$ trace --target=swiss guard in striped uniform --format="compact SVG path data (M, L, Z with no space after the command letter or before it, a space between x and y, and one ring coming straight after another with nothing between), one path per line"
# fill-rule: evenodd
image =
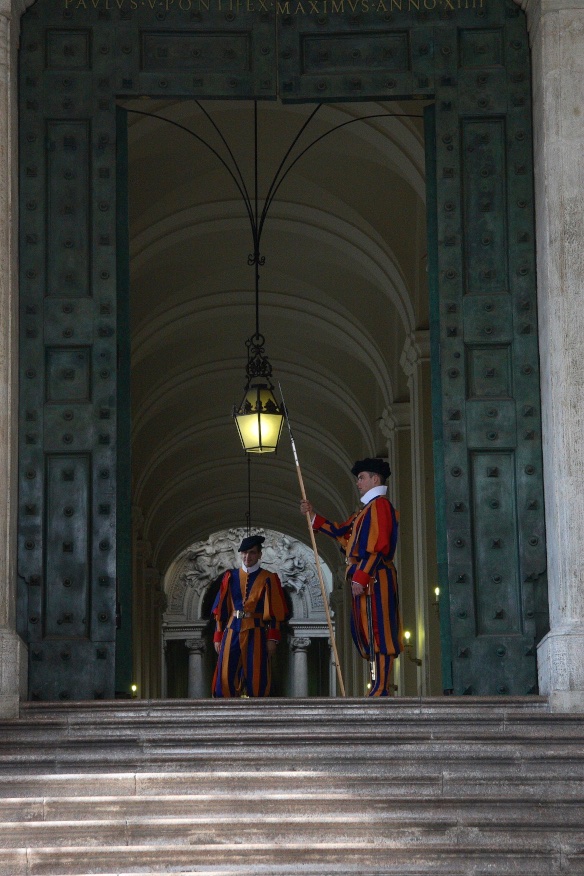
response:
M255 535L244 538L239 548L242 559L241 568L229 570L224 574L212 611L216 624L214 645L219 657L213 680L212 695L218 698L240 697L244 692L250 697L262 697L270 695L271 669L270 660L280 640L280 625L287 617L288 611L281 583L277 575L264 569L260 565L264 537Z
M353 640L361 656L371 662L372 682L369 696L388 696L392 695L391 672L393 662L403 649L403 631L398 602L397 579L393 558L395 553L398 531L397 513L387 498L387 487L385 483L390 474L389 464L381 458L367 458L356 462L351 470L357 481L357 486L363 508L343 523L332 522L317 514L312 519L313 530L322 532L338 541L346 558L347 569L346 576L352 591L351 629ZM310 501L301 501L301 513L315 514Z

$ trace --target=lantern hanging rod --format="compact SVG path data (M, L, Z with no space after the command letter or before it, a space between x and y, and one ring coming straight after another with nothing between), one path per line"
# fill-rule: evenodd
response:
M261 213L259 209L258 174L258 128L257 111L258 101L254 99L254 185L253 202L239 164L225 136L200 100L193 101L205 116L219 137L225 148L232 165L204 138L188 127L168 117L156 113L125 107L127 112L153 118L168 123L189 134L210 151L227 171L237 188L245 207L251 227L253 243L253 253L248 258L248 264L255 265L256 270L265 263L265 258L260 256L260 246L263 229L272 203L277 192L291 170L306 153L327 137L339 130L359 122L388 118L406 118L419 119L424 117L420 114L402 113L377 113L350 119L334 126L310 142L286 165L294 148L318 112L325 104L318 104L301 126L283 156L268 188Z
M251 533L251 528L252 524L251 519L251 458L250 454L246 454L247 460L247 495L248 503L246 515L246 533L248 537Z

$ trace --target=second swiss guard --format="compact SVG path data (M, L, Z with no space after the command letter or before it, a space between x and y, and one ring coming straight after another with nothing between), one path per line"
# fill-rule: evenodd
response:
M240 545L241 567L226 571L212 609L212 614L215 619L214 647L218 655L218 661L212 684L212 696L218 698L238 697L245 694L250 697L269 697L271 684L271 657L275 652L281 637L280 626L289 614L279 576L261 567L262 546L265 538L256 534L243 539Z

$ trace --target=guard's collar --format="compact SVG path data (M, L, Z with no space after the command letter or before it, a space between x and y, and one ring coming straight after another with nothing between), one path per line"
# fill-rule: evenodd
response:
M382 485L372 488L360 498L360 502L365 505L373 499L380 496L385 496L387 493L387 489L388 489L386 485Z
M258 561L257 563L250 567L246 567L246 566L243 562L241 563L242 569L245 573L250 574L260 569L261 561Z

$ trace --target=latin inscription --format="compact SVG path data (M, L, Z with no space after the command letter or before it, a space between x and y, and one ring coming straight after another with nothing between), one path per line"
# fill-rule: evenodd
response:
M109 10L130 11L142 9L167 12L176 11L202 14L206 12L252 13L274 13L279 16L341 15L363 13L385 14L390 13L434 12L439 13L457 12L463 10L486 9L487 0L62 0L63 7L67 10Z

